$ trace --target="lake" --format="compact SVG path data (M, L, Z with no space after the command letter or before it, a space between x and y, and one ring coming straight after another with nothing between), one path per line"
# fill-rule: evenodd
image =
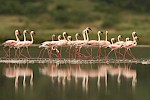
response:
M105 61L93 63L76 63L72 64L66 63L56 63L58 62L52 63L5 63L1 62L0 65L0 100L58 100L99 100L97 99L106 100L149 100L150 98L149 91L150 93L150 65L148 64L137 63L129 62L123 62L119 63L115 59L114 62L109 62L105 63ZM133 53L138 60L143 61L149 61L150 49L149 47L137 47L132 49ZM40 50L34 47L29 48L32 58L36 58ZM1 57L5 56L1 49ZM113 58L113 52L111 56ZM130 59L129 55L127 58Z

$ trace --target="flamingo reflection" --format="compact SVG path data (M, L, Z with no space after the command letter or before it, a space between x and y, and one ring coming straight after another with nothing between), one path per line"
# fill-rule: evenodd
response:
M28 67L22 67L13 65L15 66L13 67L8 66L10 67L4 67L3 70L3 74L8 78L15 78L15 86L17 89L18 85L18 79L19 77L23 77L23 85L25 88L26 84L26 77L30 77L30 85L33 86L33 70L32 69Z
M46 75L52 78L52 82L54 83L54 78L58 78L57 79L59 83L62 81L62 84L65 85L66 83L66 78L68 80L72 79L69 77L71 77L71 73L70 69L64 68L66 69L62 69L58 68L59 64L55 63L51 63L46 66L44 66L44 67L39 69L40 73L43 73L41 74Z

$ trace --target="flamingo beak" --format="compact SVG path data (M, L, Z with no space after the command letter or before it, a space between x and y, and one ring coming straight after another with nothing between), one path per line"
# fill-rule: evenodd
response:
M68 33L66 32L67 37L68 35Z
M100 32L103 34L103 31Z
M81 34L78 35L81 37Z
M26 33L30 34L29 31L26 31Z
M141 41L139 40L141 39L137 38L138 41Z
M91 27L90 29L89 27L88 29L92 31Z
M21 33L22 32L18 31L18 35L21 35Z

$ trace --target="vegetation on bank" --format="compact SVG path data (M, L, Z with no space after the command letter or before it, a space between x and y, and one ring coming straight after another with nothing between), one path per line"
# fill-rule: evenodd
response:
M25 29L31 30L35 30L37 34L35 37L35 43L39 43L43 41L51 39L50 38L51 34L60 34L64 31L68 32L69 34L73 35L77 32L81 32L82 30L88 26L92 28L93 30L91 35L90 33L90 38L93 39L97 39L97 34L95 33L99 30L105 31L108 30L109 32L109 39L112 37L117 37L117 35L122 34L122 36L127 37L127 36L131 37L131 32L135 31L139 34L140 40L140 44L150 44L149 39L150 27L149 29L150 21L149 14L150 10L148 5L150 5L150 1L146 0L144 2L141 0L127 0L123 1L117 0L41 0L12 0L1 0L0 7L1 7L0 12L1 23L0 26L0 43L1 43L7 39L15 38L14 37L14 29L18 29L22 31Z

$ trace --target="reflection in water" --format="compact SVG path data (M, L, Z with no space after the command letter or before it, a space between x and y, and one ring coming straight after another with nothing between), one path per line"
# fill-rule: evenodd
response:
M104 80L105 89L107 90L108 79L109 75L111 77L117 76L117 81L119 85L123 79L132 79L132 87L135 87L137 80L136 75L137 77L136 70L130 69L131 65L127 64L124 64L122 67L119 63L118 65L114 64L114 67L112 64L108 64L102 65L104 64L99 64L97 67L93 66L90 68L86 65L87 67L86 68L82 66L79 64L65 65L70 67L65 67L65 68L58 64L54 63L50 63L50 64L45 65L41 65L43 66L39 68L40 73L44 75L51 77L53 83L54 83L54 79L56 79L58 83L62 83L63 85L63 87L66 83L66 78L69 81L75 79L75 83L78 84L80 84L79 80L82 80L82 86L83 90L88 91L89 83L89 79L93 78L97 78L97 87L100 88L100 85L103 80Z
M30 85L33 86L33 70L32 69L28 67L28 63L26 67L22 66L19 64L20 65L14 64L12 68L12 65L11 67L9 63L7 67L6 65L8 64L6 64L4 68L3 69L3 74L8 78L15 78L15 88L18 89L18 79L19 77L23 77L23 86L26 87L26 77L30 77Z

